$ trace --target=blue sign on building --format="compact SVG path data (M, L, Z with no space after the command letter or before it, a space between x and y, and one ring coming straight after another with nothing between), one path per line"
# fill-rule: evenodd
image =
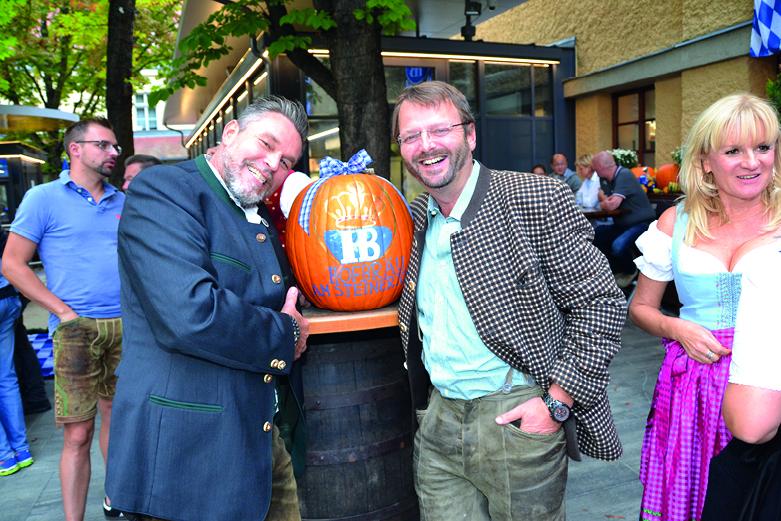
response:
M405 86L406 87L419 84L425 81L429 81L433 80L434 68L430 67L411 67L409 66L405 68L406 79Z
M0 178L5 178L9 177L10 174L9 167L7 159L3 158L0 158Z

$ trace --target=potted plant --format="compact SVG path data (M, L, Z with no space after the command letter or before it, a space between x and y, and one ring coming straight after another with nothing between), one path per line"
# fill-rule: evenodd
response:
M637 154L634 150L622 149L614 149L610 151L614 158L617 165L622 166L626 168L631 169L638 165L638 158Z

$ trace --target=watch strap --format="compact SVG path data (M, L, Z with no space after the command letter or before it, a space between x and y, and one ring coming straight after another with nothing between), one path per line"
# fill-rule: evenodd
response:
M297 321L292 315L287 315L291 318L293 328L294 344L297 344L299 339L301 335L301 332L300 327Z

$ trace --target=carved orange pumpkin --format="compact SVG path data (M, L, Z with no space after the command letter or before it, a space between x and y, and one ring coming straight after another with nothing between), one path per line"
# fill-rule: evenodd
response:
M400 297L411 250L413 224L407 204L396 188L388 181L372 174L347 174L334 176L310 186L298 195L292 206L286 227L288 256L300 289L313 304L319 307L339 311L352 311L373 309L389 305ZM310 202L308 219L306 206Z
M671 182L677 182L678 178L679 168L677 164L672 163L661 165L656 171L656 183L659 188L663 189Z

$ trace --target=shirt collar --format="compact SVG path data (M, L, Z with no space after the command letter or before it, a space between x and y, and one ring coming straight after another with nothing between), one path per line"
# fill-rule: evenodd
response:
M69 186L70 185L75 188L83 188L70 178L70 170L66 169L61 172L58 178L58 181L65 186ZM114 195L118 190L111 184L104 180L103 182L104 195L101 200L107 197Z
M468 179L451 212L448 218L452 218L460 221L467 207L473 196L479 175L480 165L478 161L473 160L473 166ZM433 197L429 197L428 202L428 210L427 214L430 220L435 215L441 212L439 207Z

